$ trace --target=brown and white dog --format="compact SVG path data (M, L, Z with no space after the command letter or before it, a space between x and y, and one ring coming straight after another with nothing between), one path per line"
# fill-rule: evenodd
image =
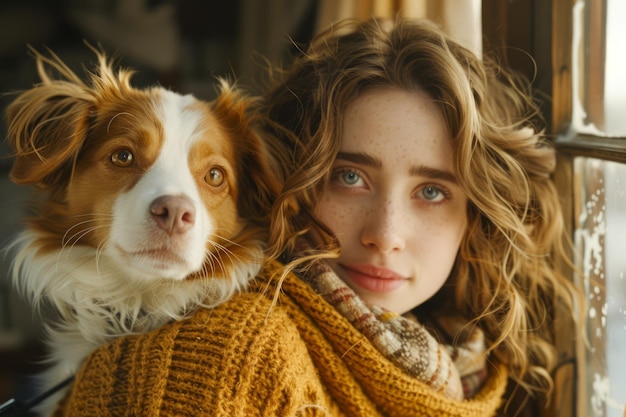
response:
M34 305L50 304L59 316L48 328L53 367L46 375L44 385L49 387L73 374L90 351L117 336L148 331L166 322L182 318L199 306L217 306L243 287L256 275L262 263L265 219L278 186L275 171L251 110L252 101L223 81L218 98L208 103L158 87L138 90L130 85L131 71L114 69L104 54L96 51L99 64L85 83L54 54L47 57L35 52L41 82L18 96L8 108L8 137L16 155L10 178L18 184L36 185L43 194L34 207L36 211L14 243L13 281Z

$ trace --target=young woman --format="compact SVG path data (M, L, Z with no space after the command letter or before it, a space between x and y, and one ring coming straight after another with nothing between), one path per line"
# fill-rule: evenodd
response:
M541 136L537 110L521 82L488 60L481 61L428 22L371 20L363 23L345 22L318 36L278 79L266 95L268 125L279 141L271 145L284 161L284 187L273 208L268 263L250 290L211 310L199 310L187 320L172 323L149 334L126 337L94 352L80 372L58 415L211 416L299 415L360 416L388 415L489 416L507 404L506 381L513 381L532 395L545 393L551 386L550 371L556 361L550 325L558 304L570 306L574 291L554 266L567 258L561 244L563 228L557 194L550 178L555 162L554 152Z

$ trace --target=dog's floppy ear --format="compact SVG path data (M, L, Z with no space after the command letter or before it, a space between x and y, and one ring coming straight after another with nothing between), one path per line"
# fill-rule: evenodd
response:
M19 184L34 184L45 188L56 185L70 177L75 155L80 149L89 129L90 112L93 107L93 97L84 83L55 55L51 58L46 58L34 50L41 82L30 89L21 93L7 108L8 134L9 143L14 152L15 161L10 174L12 180ZM45 69L50 66L61 75L62 79L52 79Z
M268 219L272 204L282 187L281 171L267 141L265 141L258 116L254 109L256 103L254 98L247 97L226 82L222 82L220 93L214 102L213 110L221 121L225 123L233 141L238 158L238 180L240 192L237 204L240 215L252 219L262 222ZM243 195L240 190L247 190Z

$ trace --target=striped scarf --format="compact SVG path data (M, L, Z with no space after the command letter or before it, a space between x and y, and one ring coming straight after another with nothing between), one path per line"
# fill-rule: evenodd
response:
M465 326L466 321L459 317L447 316L439 316L426 323L420 323L412 314L400 315L376 306L368 306L336 275L329 266L321 262L316 262L300 277L306 282L340 313L372 343L386 358L409 374L454 399L471 398L479 391L487 377L487 372L484 337L482 331L476 327Z

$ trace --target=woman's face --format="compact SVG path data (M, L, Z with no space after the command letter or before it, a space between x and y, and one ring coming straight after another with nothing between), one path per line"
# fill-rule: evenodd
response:
M366 91L346 108L340 151L333 165L331 178L316 209L316 216L336 234L342 249L340 257L331 262L332 267L345 282L367 303L377 305L402 314L423 303L440 289L447 279L453 266L462 238L467 227L467 197L457 183L453 169L453 152L451 135L437 106L429 96L422 92L408 92L391 88L378 88Z

